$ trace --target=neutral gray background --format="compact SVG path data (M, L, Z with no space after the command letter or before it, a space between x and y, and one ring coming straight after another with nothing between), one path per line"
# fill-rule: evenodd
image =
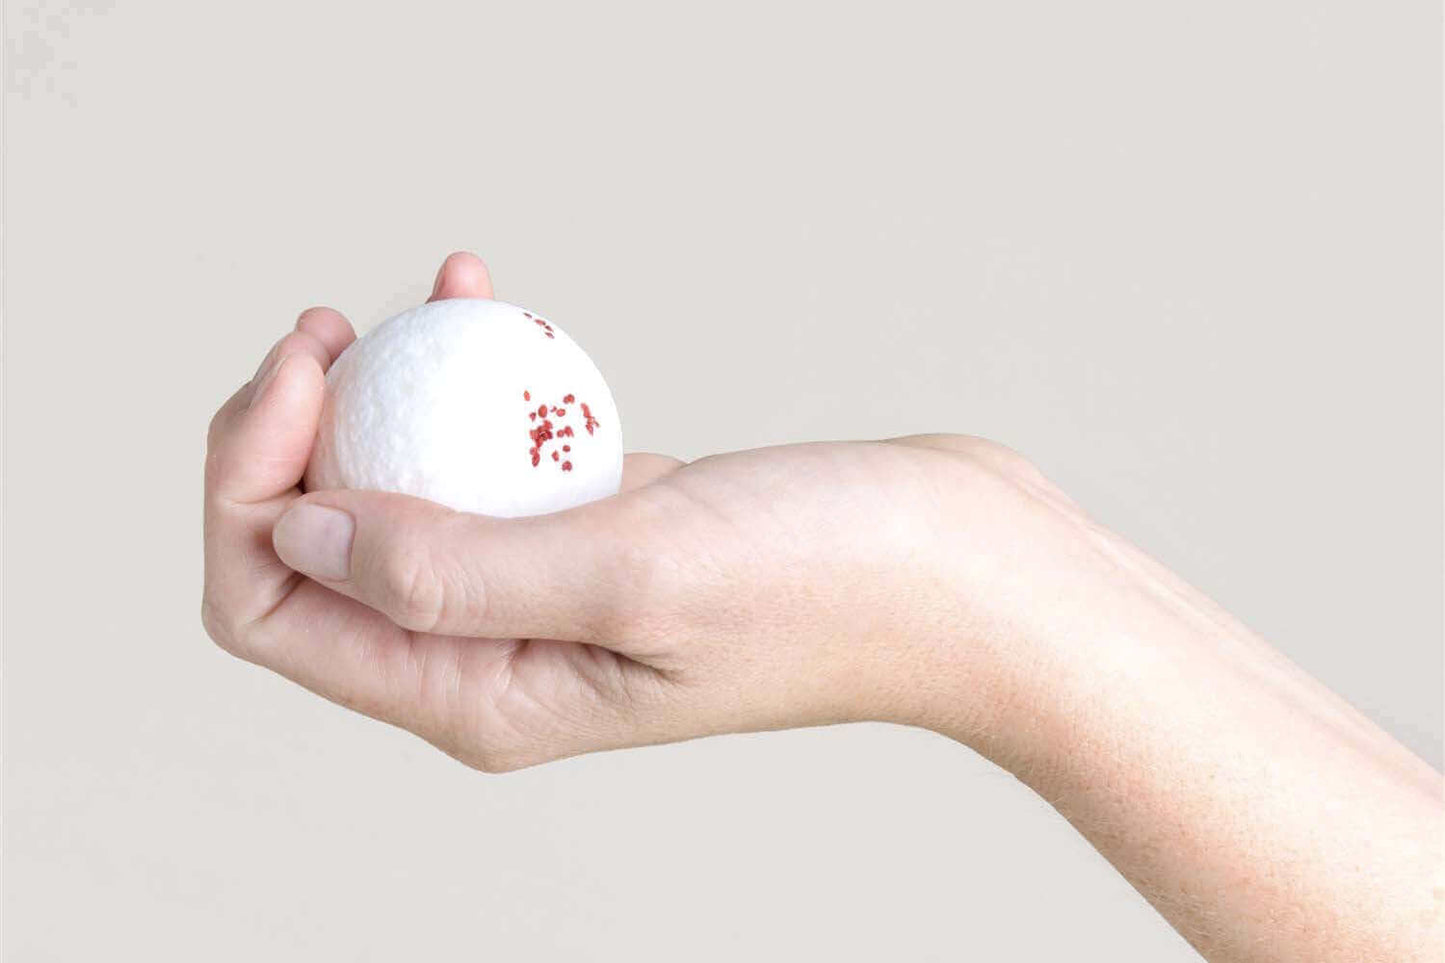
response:
M739 737L583 758L499 778L473 773L409 736L335 707L213 648L200 629L200 482L205 423L304 306L330 302L365 328L424 297L441 256L468 247L490 260L500 295L559 319L611 377L631 447L688 455L789 441L949 430L985 434L1019 447L1095 513L1183 573L1438 767L1442 734L1442 432L1440 14L1438 3L990 4L448 4L107 2L7 4L4 774L5 940L8 959L696 959L1193 958L1192 952L1061 819L1010 777L938 736L876 725Z

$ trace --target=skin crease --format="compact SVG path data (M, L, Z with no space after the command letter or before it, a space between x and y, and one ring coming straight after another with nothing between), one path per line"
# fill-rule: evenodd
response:
M1047 798L1208 960L1437 960L1442 937L1442 780L1438 773L1176 576L1097 524L1015 452L982 439L953 435L788 446L708 457L688 465L659 454L628 455L621 495L552 516L507 520L464 515L403 495L298 489L316 431L326 368L355 336L338 312L313 307L269 353L254 377L213 418L206 461L204 626L221 647L344 705L412 731L470 766L496 773L584 752L744 731L875 719L930 728L975 748ZM439 270L432 298L493 296L487 268L471 254L453 254ZM293 509L307 504L341 510L325 518L351 545L330 568L314 558L319 541Z

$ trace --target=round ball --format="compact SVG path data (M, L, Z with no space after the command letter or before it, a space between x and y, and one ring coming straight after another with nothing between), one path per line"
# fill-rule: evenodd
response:
M558 511L617 493L621 479L623 452L619 415L605 380L585 352L551 321L513 305L485 299L451 299L424 304L390 319L350 345L329 369L318 437L304 481L308 490L344 488L398 492L435 501L462 511L509 518Z

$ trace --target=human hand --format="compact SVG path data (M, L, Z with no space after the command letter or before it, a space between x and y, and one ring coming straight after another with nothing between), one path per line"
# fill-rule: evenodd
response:
M966 584L992 546L1016 543L1014 527L1025 515L1067 510L1069 503L1018 456L994 444L960 436L925 436L877 442L796 445L706 458L687 466L661 455L629 455L620 495L556 515L506 520L462 514L406 496L375 492L299 490L321 407L324 370L355 336L345 320L330 309L313 309L271 350L255 378L221 409L212 426L207 464L205 625L221 646L354 709L409 729L471 765L487 770L511 769L581 752L735 731L872 719L937 724L941 660L965 668L974 688L1005 685L996 658L962 657L968 631L995 623L986 584ZM441 269L433 297L491 297L490 279L477 259L455 254ZM976 730L994 725L981 691L970 716Z
M311 309L213 420L207 452L204 623L218 644L338 702L413 731L470 765L497 772L578 753L727 732L872 719L927 726L973 746L1026 781L1070 819L1199 950L1215 960L1423 958L1440 942L1441 786L1438 774L1165 568L1096 523L1016 453L981 439L950 435L779 447L705 458L687 466L663 455L628 455L620 494L555 515L505 520L462 514L410 497L375 492L298 490L320 416L324 371L354 336L336 311ZM453 255L439 273L433 297L492 296L486 269L474 257Z

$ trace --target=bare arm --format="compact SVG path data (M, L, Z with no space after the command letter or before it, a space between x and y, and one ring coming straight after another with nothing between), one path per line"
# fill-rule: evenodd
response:
M1059 516L1080 557L1052 584L1034 586L1049 599L1026 629L1047 654L1034 683L1022 683L1015 723L984 734L944 721L938 728L984 747L1066 816L1201 953L1211 960L1434 960L1442 954L1442 782L1439 774L1207 599L1122 540L1067 509Z
M417 499L372 492L300 492L322 398L323 372L354 335L338 313L309 310L212 422L206 470L206 629L229 652L266 666L337 702L413 731L464 762L487 771L509 770L579 753L732 732L875 719L931 727L973 747L1020 777L1069 818L1199 950L1215 961L1425 959L1440 949L1442 804L1440 776L1214 605L1089 517L1018 455L987 440L951 435L793 446L716 456L687 465L662 455L629 455L620 495L554 515L513 521L459 514ZM477 259L454 255L439 274L434 297L491 296L490 278Z

